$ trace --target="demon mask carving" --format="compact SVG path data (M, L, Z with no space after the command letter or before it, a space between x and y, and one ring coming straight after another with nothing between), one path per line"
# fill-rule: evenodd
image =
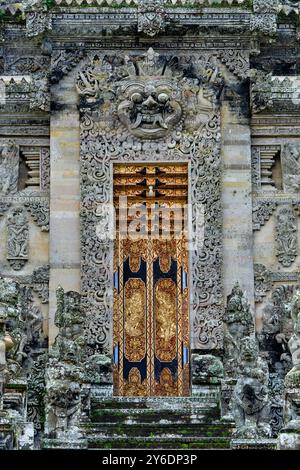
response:
M172 128L180 121L182 114L182 107L176 99L177 95L177 91L172 81L161 77L137 77L136 79L128 81L121 87L122 95L122 100L119 105L117 111L120 120L135 137L142 139L156 139L164 137L168 132Z

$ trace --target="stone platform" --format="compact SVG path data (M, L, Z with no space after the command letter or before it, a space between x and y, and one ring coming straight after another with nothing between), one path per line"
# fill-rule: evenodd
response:
M91 419L89 423L83 423L84 433L88 443L88 448L94 449L109 448L127 448L186 449L190 448L199 449L211 449L230 448L230 440L232 429L232 423L221 423L220 418L220 412L217 389L212 391L207 390L201 393L202 397L146 397L93 397L91 408Z

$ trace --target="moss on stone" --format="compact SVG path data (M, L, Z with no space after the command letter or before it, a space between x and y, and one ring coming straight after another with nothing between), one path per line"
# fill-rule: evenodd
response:
M23 13L18 13L14 15L0 11L0 24L8 23L25 24L25 17Z

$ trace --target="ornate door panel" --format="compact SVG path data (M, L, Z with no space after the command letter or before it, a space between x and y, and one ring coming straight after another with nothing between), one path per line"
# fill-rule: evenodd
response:
M187 164L160 165L114 165L114 200L116 211L116 238L114 256L114 394L128 396L181 396L189 394L189 337L187 232Z

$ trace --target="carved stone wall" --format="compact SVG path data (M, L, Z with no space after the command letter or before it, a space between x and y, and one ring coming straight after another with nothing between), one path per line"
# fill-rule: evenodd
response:
M221 333L223 308L222 289L222 211L220 197L220 118L218 98L223 82L215 57L197 52L189 56L179 54L175 56L149 49L147 53L98 54L80 71L77 85L80 96L81 128L81 221L82 285L83 303L87 313L87 336L91 353L95 350L111 354L112 304L112 259L113 241L109 238L111 223L107 206L112 203L112 163L123 161L189 161L191 170L190 196L192 209L191 229L197 234L197 211L203 204L205 215L203 245L199 244L192 253L191 262L192 297L191 302L191 321L193 349L219 349L223 346ZM139 99L146 100L158 93L161 89L163 101L153 104L156 114L151 126L144 124L142 114L150 115L149 110ZM97 229L100 224L101 232Z

